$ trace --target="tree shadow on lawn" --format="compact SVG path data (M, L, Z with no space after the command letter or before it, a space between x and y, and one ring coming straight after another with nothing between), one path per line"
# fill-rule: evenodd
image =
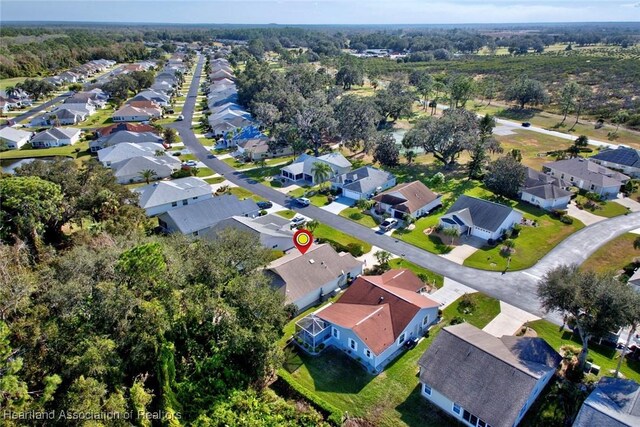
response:
M511 107L497 112L496 116L500 118L515 120L521 120L530 119L534 117L536 113L538 113L542 110L534 109L522 109L515 107Z
M432 427L449 426L462 426L464 425L448 415L421 395L421 384L418 384L407 398L399 405L395 409L401 414L400 419L408 426L413 427L434 426Z
M364 367L340 351L333 348L327 348L319 356L311 356L298 349L294 349L300 362L294 358L290 359L291 365L284 368L294 367L299 363L298 367L304 365L314 383L315 390L322 392L331 392L347 394L357 394L370 382L376 377L367 372ZM295 377L298 373L294 371L292 373Z

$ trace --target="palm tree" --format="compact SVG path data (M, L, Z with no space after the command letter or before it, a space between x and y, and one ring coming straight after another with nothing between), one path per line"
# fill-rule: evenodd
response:
M11 98L15 96L18 92L18 88L17 88L13 86L8 86L5 88L5 92L7 96L7 97Z
M404 155L407 160L407 164L411 164L416 157L417 156L416 152L412 150L407 150Z
M453 245L454 239L460 236L460 232L457 228L451 227L447 227L441 232L446 236L451 237L451 241L450 245Z
M306 223L306 229L308 229L311 233L315 233L314 232L320 224L319 221L315 220L312 220Z
M333 172L333 170L329 164L322 162L315 162L312 167L311 171L315 183L319 183L321 184L329 178Z
M162 157L166 155L165 151L163 150L156 150L154 154L155 157Z
M139 172L139 176L145 180L146 184L149 184L151 180L155 178L157 174L154 170L150 169L146 169Z

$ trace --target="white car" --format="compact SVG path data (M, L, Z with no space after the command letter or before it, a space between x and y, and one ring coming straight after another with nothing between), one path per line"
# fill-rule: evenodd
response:
M187 166L191 167L195 167L197 164L198 163L194 160L189 160L184 163Z
M301 226L305 224L306 223L306 219L298 216L299 217L294 217L291 221L291 228L293 228Z
M179 115L177 118L177 121L182 121L184 120L184 116L183 115Z
M384 231L388 231L392 229L398 222L398 220L393 218L386 218L380 225L380 229Z
M308 198L304 197L301 197L296 199L296 202L300 205L304 207L309 206L311 202L310 201Z

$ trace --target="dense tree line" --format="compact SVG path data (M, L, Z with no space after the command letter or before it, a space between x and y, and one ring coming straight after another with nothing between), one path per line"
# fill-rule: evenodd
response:
M79 170L71 160L57 160L51 163L35 162L18 170L17 176L0 179L1 211L3 227L0 249L0 409L7 412L46 411L93 414L134 412L130 420L114 418L89 425L154 425L158 423L137 414L151 412L160 414L162 425L192 424L206 426L243 425L250 420L257 425L324 425L319 413L303 405L293 405L264 390L283 360L278 341L289 317L283 296L273 291L261 269L273 258L251 236L235 231L223 232L211 241L149 235L144 212L134 204L136 197L125 187L117 185L110 171L96 163ZM83 422L57 418L50 425L88 425ZM3 425L21 425L6 416Z

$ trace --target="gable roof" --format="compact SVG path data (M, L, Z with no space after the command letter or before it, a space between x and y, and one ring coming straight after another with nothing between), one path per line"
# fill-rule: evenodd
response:
M162 145L158 143L121 143L99 150L97 153L99 161L104 162L116 162L135 157L152 155L150 156L154 156L156 151L160 150L165 151ZM180 160L176 159L172 156L165 155L164 157L170 158L180 164Z
M99 136L104 137L116 132L122 131L126 131L142 133L153 133L158 134L158 132L153 126L145 124L139 123L132 123L127 122L123 123L118 123L114 124L98 129L96 132Z
M640 385L632 380L609 377L602 377L596 387L584 402L572 427L589 427L593 426L604 427L631 427L640 425Z
M8 126L0 129L0 138L13 142L18 142L26 138L28 139L33 133L17 129Z
M289 239L293 242L293 232L289 227L289 221L282 217L276 215L268 214L269 215L260 216L253 218L235 215L221 221L216 225L215 229L222 229L230 227L254 234ZM290 247L294 247L292 242Z
M505 336L499 339L467 323L444 327L419 361L421 382L425 383L494 427L511 427L514 423L539 379L547 373L555 370L562 359L542 338L517 337Z
M348 253L338 253L328 244L313 244L305 254L294 251L274 261L267 266L265 271L271 276L273 286L285 295L286 302L291 303L318 289L356 267L362 267L362 263ZM300 274L303 270L306 274Z
M140 132L124 131L125 130L111 133L103 139L104 145L113 145L125 142L134 143L140 143L149 142L162 143L162 138L156 134L151 132Z
M154 114L159 115L163 112L159 107L135 107L129 104L127 104L122 107L113 113L112 116L116 117L123 116L145 116L152 117Z
M360 193L369 193L374 191L385 184L390 180L394 179L394 175L388 172L368 166L362 167L344 174L338 175L330 180L332 183L341 184L342 188Z
M314 163L319 161L324 162L330 165L334 171L338 168L350 167L351 163L340 153L330 153L319 157L315 157L305 153L304 153L299 156L290 164L281 169L296 175L304 172L304 173L311 176Z
M606 149L591 157L590 159L599 160L630 167L640 168L640 151L635 149L624 147L619 147L616 149Z
M386 191L381 193L373 198L375 201L393 206L395 210L407 213L412 213L416 211L440 197L420 181L416 181L400 184Z
M38 133L32 138L31 142L47 141L65 139L70 139L80 134L82 129L72 128L65 128L55 127L43 131Z
M467 223L468 226L474 226L494 232L499 228L510 214L514 211L511 207L497 203L465 195L461 195L449 209L445 215L456 215L471 219L471 223Z
M551 176L544 173L531 168L527 167L525 181L523 185L523 188L535 187L546 184L551 184L562 187L569 187L573 185L571 183L561 179L557 177Z
M257 213L259 209L252 199L239 200L235 195L228 194L215 197L174 209L160 215L161 218L170 218L176 225L182 234L188 234L208 228L213 226L222 220L237 215L242 216Z
M112 164L112 168L116 177L128 176L138 174L142 171L148 169L155 171L158 176L169 176L175 169L179 168L180 162L171 157L169 156L157 157L148 155L146 156L138 156L125 159Z
M140 194L139 201L139 206L145 209L166 204L185 199L207 195L212 193L211 186L205 181L196 177L186 177L169 181L163 181L132 189L136 192Z
M414 273L407 269L395 270L395 269L378 276L359 276L347 289L337 302L315 313L316 316L326 321L352 330L372 352L378 355L394 343L419 311L424 308L437 308L440 304L417 292L426 286Z
M630 178L622 173L614 171L589 160L582 158L574 158L543 164L544 167L571 175L579 179L589 181L601 187L609 187L620 186Z

